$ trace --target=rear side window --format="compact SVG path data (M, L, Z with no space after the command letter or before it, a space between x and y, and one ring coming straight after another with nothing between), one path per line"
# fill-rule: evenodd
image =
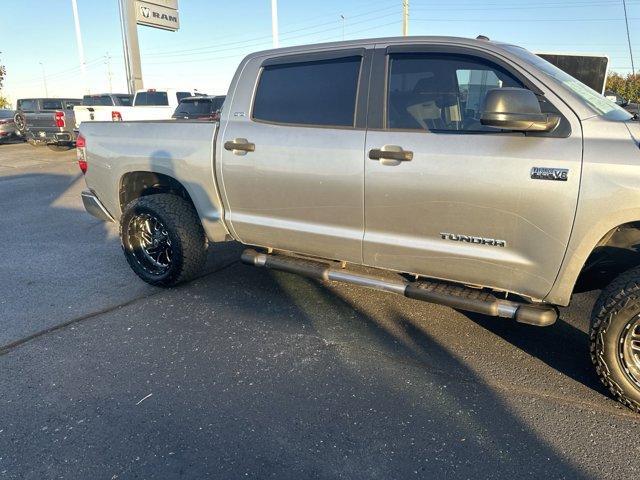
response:
M45 110L61 110L62 108L62 101L58 100L43 100L42 103L42 109Z
M353 126L356 106L356 100L361 58L357 56L327 60L265 66L262 71L256 93L253 109L253 119L279 123L336 126Z
M168 97L166 92L158 92L149 91L145 92L140 92L136 94L135 101L135 106L165 106L169 105L168 101Z

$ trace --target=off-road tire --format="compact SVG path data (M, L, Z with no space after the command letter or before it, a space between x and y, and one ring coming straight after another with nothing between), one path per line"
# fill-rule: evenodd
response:
M191 203L181 197L171 194L154 194L135 199L126 206L120 222L120 232L121 244L127 261L136 274L143 280L152 285L166 287L171 287L190 280L196 277L205 265L207 255L208 241L200 220L195 209ZM172 253L170 265L167 271L160 274L155 274L146 270L136 257L132 249L132 240L129 232L131 223L138 215L151 215L157 218L164 226L170 240Z
M618 401L636 412L640 413L640 387L625 367L623 357L620 353L621 339L626 327L640 312L640 267L635 267L621 274L602 291L594 307L592 314L590 332L590 354L598 375L604 384Z
M51 150L55 152L63 152L71 150L74 146L67 144L57 145L59 144L47 144L47 147Z

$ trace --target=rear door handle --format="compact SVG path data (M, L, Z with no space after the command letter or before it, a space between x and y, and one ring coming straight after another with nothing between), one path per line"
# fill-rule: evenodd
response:
M375 148L370 150L368 154L369 159L380 161L381 164L389 166L393 166L398 165L402 162L411 161L413 158L413 152L411 151L403 150L402 147L395 145L386 145L379 149Z
M247 152L255 152L255 144L250 142L245 138L238 138L224 143L224 148L227 150L232 152L237 155L246 155Z

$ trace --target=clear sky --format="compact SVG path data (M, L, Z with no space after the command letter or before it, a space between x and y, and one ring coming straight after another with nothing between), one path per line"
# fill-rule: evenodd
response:
M494 39L518 44L537 52L584 52L610 55L612 70L627 74L631 69L621 0L532 0L527 2L512 0L410 0L410 35L448 35L472 37L482 34ZM270 48L272 44L270 0L179 0L181 29L175 33L138 26L145 88L164 87L189 88L212 94L225 93L237 64L244 55L252 51ZM45 96L42 68L45 72L49 96L80 97L84 92L81 76L70 0L0 0L0 62L8 67L4 92L12 100L32 96ZM284 46L348 39L401 35L403 0L278 0L280 43ZM93 94L109 91L107 54L110 58L113 92L126 91L117 0L77 0L84 46L89 89ZM640 0L627 0L632 45L638 68L640 60Z

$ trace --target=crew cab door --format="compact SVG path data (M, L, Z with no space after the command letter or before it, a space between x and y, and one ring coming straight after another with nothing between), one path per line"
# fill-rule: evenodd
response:
M581 127L578 119L555 95L504 58L475 48L426 46L383 46L377 48L373 67L369 127L366 144L365 189L365 228L363 255L367 264L449 280L512 291L542 299L552 286L566 251L576 207L581 169ZM553 133L529 134L502 131L480 124L484 95L490 88L519 87L530 88L538 93L543 111L553 111L563 116L560 126ZM566 181L532 179L532 169L537 167L568 170Z
M370 62L365 61L365 49L349 49L281 57L260 57L251 59L244 65L234 92L229 96L222 115L223 130L218 137L217 155L220 160L226 223L243 243L361 263L362 259L365 121L367 69Z

